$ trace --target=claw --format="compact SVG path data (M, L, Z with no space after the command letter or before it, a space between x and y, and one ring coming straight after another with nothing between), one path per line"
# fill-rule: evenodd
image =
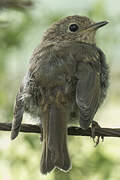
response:
M104 137L102 136L97 136L97 140L95 140L96 134L95 136L95 131L97 128L101 128L99 124L95 121L92 121L91 132L92 133L91 136L93 139L94 144L95 142L95 148L99 143L101 137L103 143L104 140Z
M97 136L97 140L95 142L95 147L99 144L100 136Z

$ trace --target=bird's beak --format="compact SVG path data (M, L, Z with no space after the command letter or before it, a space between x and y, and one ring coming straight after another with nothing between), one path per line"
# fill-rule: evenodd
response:
M96 30L109 23L108 21L103 21L96 23L92 24L88 27L87 28L88 30L92 30L92 31Z

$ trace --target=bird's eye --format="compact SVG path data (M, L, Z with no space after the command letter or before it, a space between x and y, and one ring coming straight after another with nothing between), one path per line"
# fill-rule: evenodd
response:
M79 28L77 24L72 24L69 26L69 30L72 32L76 32Z

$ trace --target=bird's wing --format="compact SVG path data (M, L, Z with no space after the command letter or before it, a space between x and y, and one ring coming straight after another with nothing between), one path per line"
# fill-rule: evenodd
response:
M22 86L21 84L20 89L16 97L16 100L14 108L14 116L12 124L11 135L11 140L15 139L17 137L20 130L20 128L23 116L24 110L24 101L22 97L23 89L23 84Z
M81 128L86 129L88 128L91 122L92 121L95 114L99 105L100 98L101 94L100 77L100 73L97 71L95 67L90 64L86 63L79 63L78 69L78 73L77 76L78 80L76 88L76 102L80 110L80 124Z

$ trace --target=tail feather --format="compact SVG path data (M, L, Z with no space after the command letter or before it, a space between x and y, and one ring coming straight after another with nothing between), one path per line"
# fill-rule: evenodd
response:
M43 151L40 164L40 170L42 174L47 174L48 173L55 167L54 162L53 160L52 162L51 153L49 149L47 149L46 143L44 143Z
M16 98L16 101L14 109L14 118L12 123L11 136L11 140L15 139L18 135L20 130L22 120L24 111L24 103L22 99L21 100L21 95L19 92Z
M67 171L70 167L70 160L68 152L66 140L67 140L67 123L68 117L67 119L67 114L64 107L58 107L58 105L54 104L52 106L51 104L50 110L47 111L47 113L45 113L45 116L42 123L43 125L43 129L44 145L43 152L41 160L41 171L44 175L45 174L49 172L55 167L56 167L65 171Z
M48 145L48 134L49 126L48 122L49 114L47 111L44 116L44 120L42 124L43 128L43 136L44 142L43 151L40 164L40 169L42 174L46 174L50 172L55 166L54 167L54 162L52 158L52 154L50 150L49 149L47 143Z

